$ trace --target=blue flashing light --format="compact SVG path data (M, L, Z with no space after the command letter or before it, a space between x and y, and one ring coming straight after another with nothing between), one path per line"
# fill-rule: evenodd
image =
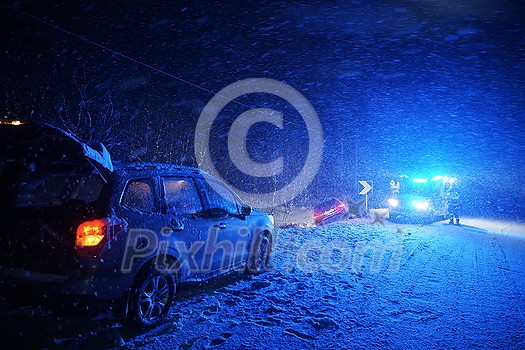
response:
M427 183L428 181L427 179L419 178L414 178L413 181L415 183Z
M431 180L432 181L438 181L443 179L443 177L439 175L438 176L434 176Z

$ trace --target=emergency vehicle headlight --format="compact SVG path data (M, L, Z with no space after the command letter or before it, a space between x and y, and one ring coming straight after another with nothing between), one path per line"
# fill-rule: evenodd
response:
M413 201L412 204L417 210L422 210L420 211L428 210L429 206L429 202L425 201Z
M388 204L392 207L397 207L399 205L399 201L397 199L393 198L389 198L388 200Z

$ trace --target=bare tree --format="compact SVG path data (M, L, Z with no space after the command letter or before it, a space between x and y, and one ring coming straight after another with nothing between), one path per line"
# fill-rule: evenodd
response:
M112 91L108 88L103 97L97 99L93 97L92 88L93 83L87 79L85 72L79 78L76 74L74 78L74 89L70 95L63 94L56 104L55 108L62 127L67 131L84 142L91 144L102 143L110 150L118 150L129 137L127 131L129 124L123 114L114 106Z

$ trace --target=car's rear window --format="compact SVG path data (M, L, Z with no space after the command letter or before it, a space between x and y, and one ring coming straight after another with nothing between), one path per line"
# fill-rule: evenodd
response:
M31 206L59 205L68 200L73 199L82 201L88 203L92 203L98 199L103 188L103 182L98 175L88 175L64 173L32 173L25 179L21 179L19 189L16 198L16 206L20 207Z

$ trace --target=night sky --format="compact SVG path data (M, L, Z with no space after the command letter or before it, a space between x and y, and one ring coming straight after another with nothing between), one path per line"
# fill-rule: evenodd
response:
M193 133L200 114L214 93L243 78L268 78L282 81L300 91L317 111L324 130L324 153L321 170L310 187L310 193L354 193L356 179L385 180L397 174L426 174L447 173L523 201L525 196L524 133L525 129L525 7L522 1L456 0L364 1L271 1L217 2L165 1L107 2L80 5L76 2L3 1L0 7L2 54L0 69L2 80L1 113L12 113L20 118L50 122L76 133L82 140L104 141L116 159L174 162L195 165ZM226 178L247 188L258 182L234 171L225 151L228 127L246 106L280 109L286 121L283 129L260 124L249 133L248 150L253 159L264 163L284 154L285 171L274 180L281 187L297 174L308 152L308 136L299 114L274 97L254 93L225 108L212 134L215 160Z

